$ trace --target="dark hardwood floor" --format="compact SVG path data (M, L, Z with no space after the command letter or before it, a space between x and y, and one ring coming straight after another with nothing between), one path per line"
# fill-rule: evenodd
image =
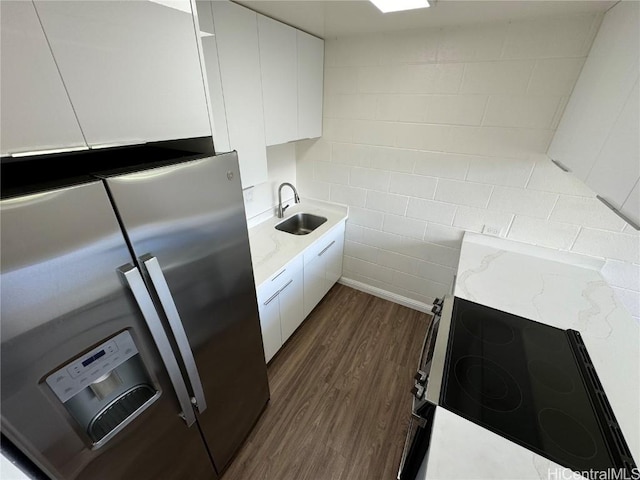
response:
M241 450L223 476L223 480L390 480L395 479L410 417L412 378L416 370L423 338L430 320L430 316L347 287L337 283L271 362L268 368L271 393L270 403Z

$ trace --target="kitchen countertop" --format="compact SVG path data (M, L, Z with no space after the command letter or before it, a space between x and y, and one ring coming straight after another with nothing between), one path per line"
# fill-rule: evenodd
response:
M348 218L348 207L336 204L306 199L302 199L300 204L293 204L286 210L284 218L272 217L249 229L249 239L256 286L258 287L273 274L330 230L341 222ZM310 213L328 218L326 222L309 234L299 236L276 230L275 226L294 214L299 212Z
M572 328L581 333L602 384L636 462L640 460L640 326L627 312L599 273L603 262L597 259L473 233L465 233L454 292L455 296L563 329ZM562 474L563 467L460 417L445 409L436 408L430 449L420 479L474 478L535 479L573 478L570 473Z

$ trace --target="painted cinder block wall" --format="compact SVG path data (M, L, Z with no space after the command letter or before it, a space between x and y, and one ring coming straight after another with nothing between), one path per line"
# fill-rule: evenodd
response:
M601 21L602 15L571 16L325 40L324 131L322 138L296 144L297 182L301 195L350 205L343 277L427 304L450 289L464 231L482 232L484 224L499 230L506 238L608 259L602 273L635 318L640 318L640 236L597 200L594 193L575 178L554 166L545 154Z

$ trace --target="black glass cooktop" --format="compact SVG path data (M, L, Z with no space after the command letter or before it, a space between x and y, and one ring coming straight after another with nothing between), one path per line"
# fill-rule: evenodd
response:
M577 471L617 468L633 469L633 461L578 332L559 329L455 297L441 401L442 406L559 464Z

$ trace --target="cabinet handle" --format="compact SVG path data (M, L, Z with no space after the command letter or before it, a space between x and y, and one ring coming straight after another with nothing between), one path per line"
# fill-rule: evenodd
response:
M572 171L560 162L556 160L552 159L551 160L552 164L553 163L559 168L563 171L566 172L570 173Z
M285 285L276 292L268 299L263 303L263 305L267 305L272 301L284 290L293 282L293 279L290 279Z
M277 297L281 290L276 291L271 297L264 302L263 305L268 305L271 301Z
M286 271L286 268L284 269L279 273L272 278L271 281L273 281L281 275Z
M602 202L606 206L610 209L618 216L628 224L636 230L640 231L640 225L629 218L625 215L612 204L604 198L596 194L596 198Z
M317 255L320 256L324 254L334 243L335 245L335 240L334 240Z
M280 293L288 287L293 281L293 279L291 279L277 292L278 294Z

